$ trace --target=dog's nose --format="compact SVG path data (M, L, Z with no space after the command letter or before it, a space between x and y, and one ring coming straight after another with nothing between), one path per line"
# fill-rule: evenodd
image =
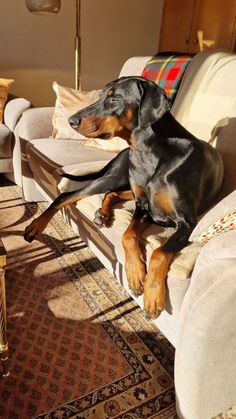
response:
M78 116L73 116L69 117L68 121L70 126L74 129L75 129L79 126L80 122L80 120Z

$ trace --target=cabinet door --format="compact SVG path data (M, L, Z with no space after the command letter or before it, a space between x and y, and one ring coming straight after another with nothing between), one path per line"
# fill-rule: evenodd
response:
M165 0L163 11L162 23L160 35L159 51L197 52L209 49L227 49L235 52L236 12L236 0Z
M194 18L192 28L192 32L190 40L190 48L192 52L196 52L211 49L225 49L234 50L235 34L236 0L198 0L195 5L194 14Z
M161 31L160 34L159 51L171 51L188 52L189 48L190 39L192 24L193 15L195 0L165 0L163 10Z

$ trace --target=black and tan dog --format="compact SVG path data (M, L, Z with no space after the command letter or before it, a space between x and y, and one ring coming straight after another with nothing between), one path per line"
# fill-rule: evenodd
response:
M26 228L25 237L29 242L43 230L53 215L61 208L90 194L113 191L105 197L102 208L96 215L95 220L100 224L105 223L109 217L112 200L131 199L131 193L125 190L130 185L135 202L135 209L132 221L123 236L123 243L126 259L126 273L131 290L136 294L141 294L144 290L144 305L146 312L155 319L165 307L166 279L168 268L174 254L187 245L190 234L197 222L197 215L207 209L217 196L223 180L223 163L217 151L207 143L196 138L177 122L170 112L170 105L162 90L154 83L140 77L125 77L110 83L104 88L98 101L69 118L70 125L86 136L103 138L108 140L117 134L126 139L130 147L122 152L99 173L99 177L88 186L78 191L65 193L59 196L47 210ZM176 230L163 246L153 251L147 272L139 245L139 237L151 219L154 223L164 226L175 226ZM110 183L103 184L107 175ZM81 176L76 178L82 180ZM75 179L69 175L67 177Z

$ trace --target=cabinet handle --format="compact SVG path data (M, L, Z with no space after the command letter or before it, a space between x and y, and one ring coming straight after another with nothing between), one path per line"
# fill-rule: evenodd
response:
M189 44L189 39L186 39L185 42L186 45Z
M198 39L195 39L194 41L194 45L197 45L199 43Z

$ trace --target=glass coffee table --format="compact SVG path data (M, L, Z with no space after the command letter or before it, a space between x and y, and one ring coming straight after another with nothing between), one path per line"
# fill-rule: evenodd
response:
M2 365L2 373L3 377L7 377L10 373L8 369L8 350L7 333L6 310L6 301L5 282L5 278L6 256L6 251L0 238L0 358Z

